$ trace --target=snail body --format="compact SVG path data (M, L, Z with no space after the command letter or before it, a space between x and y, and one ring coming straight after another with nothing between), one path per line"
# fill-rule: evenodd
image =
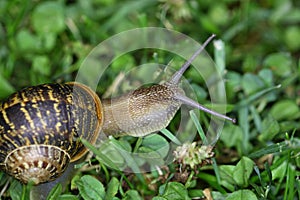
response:
M66 170L69 162L73 162L81 158L87 151L79 138L84 138L92 144L96 142L101 130L107 135L119 136L126 135L141 137L166 127L172 119L182 104L186 104L222 118L233 121L233 119L210 110L185 96L184 92L178 85L182 75L196 57L213 37L212 35L203 45L173 76L170 80L160 85L154 85L147 88L140 88L117 98L100 100L96 93L83 84L73 82L62 84L45 84L26 88L11 95L0 107L0 168L25 184L31 181L38 184L54 180Z
M180 107L182 103L174 98L176 94L185 94L181 88L171 87L166 84L154 85L147 88L140 88L120 97L112 99L104 99L102 100L104 112L104 117L103 132L107 135L112 135L116 136L123 135L128 135L136 137L141 137L164 128L168 125L177 111Z

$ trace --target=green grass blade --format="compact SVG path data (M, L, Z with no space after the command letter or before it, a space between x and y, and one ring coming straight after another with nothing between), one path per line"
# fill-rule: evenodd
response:
M194 111L192 110L191 109L190 114L191 118L196 127L196 128L201 139L203 143L203 144L208 145L208 142L202 127Z
M181 145L182 144L170 131L166 129L163 129L159 131L163 133L163 135L164 135L168 138L174 143L177 145Z

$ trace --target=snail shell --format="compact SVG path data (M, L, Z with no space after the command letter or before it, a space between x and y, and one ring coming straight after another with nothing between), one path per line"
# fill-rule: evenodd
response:
M90 89L86 86L76 83L67 83L65 84L45 84L26 88L11 95L0 107L0 169L13 176L25 184L31 181L37 184L54 180L64 172L69 162L75 161L79 159L88 151L80 141L80 138L84 138L93 144L96 142L103 123L102 105L98 96Z

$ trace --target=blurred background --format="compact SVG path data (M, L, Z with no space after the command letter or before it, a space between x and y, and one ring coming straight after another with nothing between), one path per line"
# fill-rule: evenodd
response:
M249 157L257 168L248 178L250 182L239 183L232 174L231 179L223 179L223 184L210 177L214 172L191 178L194 185L189 187L184 183L190 198L199 191L203 196L203 189L207 187L226 197L235 191L249 190L262 199L299 199L299 172L300 160L299 155L300 77L300 2L296 0L268 0L264 1L236 0L205 1L201 0L145 0L141 1L91 0L40 1L0 0L0 98L4 99L10 94L24 87L49 82L64 82L73 80L83 60L96 45L113 35L130 29L142 27L162 27L183 33L201 43L214 32L225 44L225 72L227 100L230 110L239 122L234 125L226 125L215 148L217 163L233 170L245 156ZM107 75L108 81L98 86L97 91L102 95L120 72L154 59L166 64L175 56L162 53L155 59L152 55L142 54L124 56L112 65ZM152 197L158 194L159 183L150 189L145 187L138 191L142 198ZM186 78L200 87L202 83L187 72ZM209 45L206 49L210 55L214 57L213 45ZM7 179L2 179L1 186ZM285 188L286 183L291 189ZM203 100L209 97L203 95ZM153 177L147 177L153 181Z

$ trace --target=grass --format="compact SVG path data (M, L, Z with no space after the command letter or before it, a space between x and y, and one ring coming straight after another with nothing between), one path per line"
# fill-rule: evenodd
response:
M180 116L176 116L163 134L151 135L144 138L121 137L109 139L99 147L89 146L95 155L89 160L77 165L80 169L64 190L60 185L54 187L48 199L189 199L193 198L234 199L300 199L300 142L299 138L300 96L300 27L299 1L289 0L273 0L261 2L249 1L171 1L167 0L155 1L124 1L120 2L111 0L63 1L13 1L0 1L0 98L4 99L15 91L27 86L48 82L65 82L74 80L82 62L95 46L111 36L130 29L142 27L163 27L180 32L201 43L212 33L217 34L218 44L212 43L205 49L213 58L221 76L226 80L225 84L228 114L238 119L236 124L226 123L221 130L209 129L209 117L200 112L200 125L191 121L190 117L180 135L177 133ZM150 62L168 64L172 59L171 66L180 66L184 61L176 55L157 49L131 52L118 58L105 73L105 80L98 85L97 91L101 97L121 73L129 71L136 66ZM0 173L0 190L2 199L27 199L31 188L22 185L5 174ZM210 96L203 80L191 69L185 73L185 77L195 91L199 102L209 106ZM195 142L195 146L189 146L189 156L173 161L170 157L178 144L183 141ZM202 130L207 133L208 145L214 145L214 156L200 159ZM128 90L141 80L124 82L121 89ZM191 139L189 134L197 127L200 131ZM154 164L163 164L159 168Z

